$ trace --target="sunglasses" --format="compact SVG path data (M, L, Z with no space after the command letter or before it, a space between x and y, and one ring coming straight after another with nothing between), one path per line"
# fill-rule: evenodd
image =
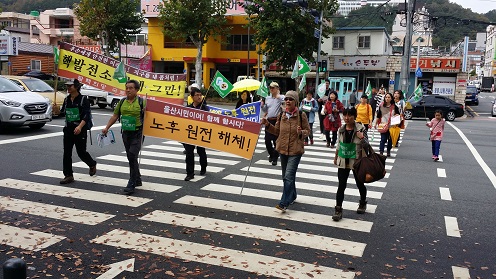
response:
M286 101L294 101L294 99L289 97L287 97L283 100Z

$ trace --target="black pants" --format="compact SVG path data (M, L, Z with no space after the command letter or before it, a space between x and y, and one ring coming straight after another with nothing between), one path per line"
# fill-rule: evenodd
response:
M324 120L326 116L321 114L320 112L321 110L320 108L318 112L319 117L319 121L320 129L321 134L324 134Z
M206 170L207 164L207 157L206 153L205 148L193 145L187 144L183 144L184 147L186 152L186 170L187 176L194 176L195 162L194 158L194 154L195 146L200 159L201 170Z
M130 183L134 184L141 179L141 176L139 167L138 158L142 143L142 129L135 131L122 131L122 138L129 164L130 172Z
M342 205L344 198L344 193L347 186L347 180L348 180L351 169L347 168L338 168L338 188L336 196L336 206L342 206ZM359 182L355 179L360 195L361 202L366 200L367 193L367 190L364 184ZM355 172L353 172L355 176L356 178L356 176Z
M310 131L309 136L305 138L305 142L308 142L309 137L311 141L312 139L313 141L313 123L309 123L310 129Z
M83 128L79 134L77 135L74 134L74 130L76 126L72 125L63 128L63 146L64 150L63 157L63 172L64 176L73 176L72 161L72 153L73 147L75 144L78 157L85 163L90 167L95 166L96 162L87 151L87 129Z
M266 130L265 133L265 143L267 151L269 155L272 160L276 160L279 158L279 154L276 150L275 148L276 146L276 141L278 137L270 133ZM277 120L278 119L268 119L269 123L270 123L274 126Z
M332 140L330 136L331 131L326 131L328 130L324 131L325 137L326 135L326 141L328 145L329 143L333 146L334 146L337 140L337 131L332 131Z

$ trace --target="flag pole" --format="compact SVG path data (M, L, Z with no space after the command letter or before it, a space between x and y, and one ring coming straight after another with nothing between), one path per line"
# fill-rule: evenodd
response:
M240 195L242 195L246 180L251 166L253 161L254 155L256 148L257 143L258 145L258 140L259 140L262 128L262 125L260 125L260 129L257 140L255 144L255 149L253 151L252 156L250 160L249 166L248 166L244 180L242 186L240 193Z
M144 110L143 115L142 132L140 145L139 156L138 167L139 167L141 160L141 155L142 147L144 140L144 126L146 114L147 99L148 93L148 91L145 95L144 105L143 110ZM139 95L137 95L138 99L139 97ZM138 100L139 103L139 98Z

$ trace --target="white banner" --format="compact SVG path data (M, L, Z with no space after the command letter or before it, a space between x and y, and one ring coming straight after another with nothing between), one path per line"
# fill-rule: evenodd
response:
M334 62L334 70L386 70L387 57L383 56L336 56Z
M447 95L454 95L455 91L456 79L456 77L438 77L434 76L433 81L433 83L432 94L449 96Z

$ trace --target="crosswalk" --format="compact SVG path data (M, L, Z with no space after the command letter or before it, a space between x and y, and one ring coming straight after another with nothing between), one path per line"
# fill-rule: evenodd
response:
M90 226L102 225L109 227L103 234L94 236L89 242L95 245L113 247L196 262L209 265L278 278L354 278L356 274L328 261L320 263L300 257L299 252L310 250L329 252L348 257L362 257L367 246L364 240L373 227L377 204L387 186L387 179L368 184L368 199L367 214L359 216L355 213L360 196L351 173L343 204L344 218L337 223L331 220L337 189L337 168L331 164L335 150L325 146L325 142L318 140L318 133L314 145L306 146L297 174L297 185L298 195L296 203L283 215L274 207L282 195L281 166L273 166L267 161L262 134L259 140L252 163L248 167L248 161L227 153L208 150L208 176L197 176L188 184L184 182L184 159L183 148L180 143L168 141L158 144L144 144L140 159L143 186L139 187L134 196L126 196L117 192L127 184L128 168L125 154L109 154L98 157L98 174L92 177L78 170L88 170L83 162L74 163L76 183L62 186L57 184L62 172L58 170L48 169L32 172L22 180L10 178L0 179L0 188L15 190L16 196L0 196L0 206L2 210L37 216L48 222L54 220ZM136 218L145 228L147 223L201 230L206 233L227 237L235 237L241 241L264 241L265 245L293 251L291 256L237 249L233 246L175 238L140 229L130 230L109 225L109 220L119 219L120 208L141 208L172 194L174 206L154 210ZM0 224L0 244L31 251L46 249L70 236L54 233L47 233L35 229L19 228L11 224ZM393 168L398 149L394 148L386 163L388 174ZM286 222L301 224L298 229L286 230L277 225ZM29 192L58 198L49 202L36 199ZM303 230L308 226L320 228L326 234L316 234ZM201 185L196 192L185 192L185 185ZM192 212L223 212L213 217ZM377 151L379 142L377 134L371 144ZM91 204L105 205L108 210L97 211L103 207ZM69 199L74 207L63 206ZM89 202L87 206L78 206L78 202ZM30 241L24 241L14 236L24 236ZM41 179L53 181L49 183L36 182Z

